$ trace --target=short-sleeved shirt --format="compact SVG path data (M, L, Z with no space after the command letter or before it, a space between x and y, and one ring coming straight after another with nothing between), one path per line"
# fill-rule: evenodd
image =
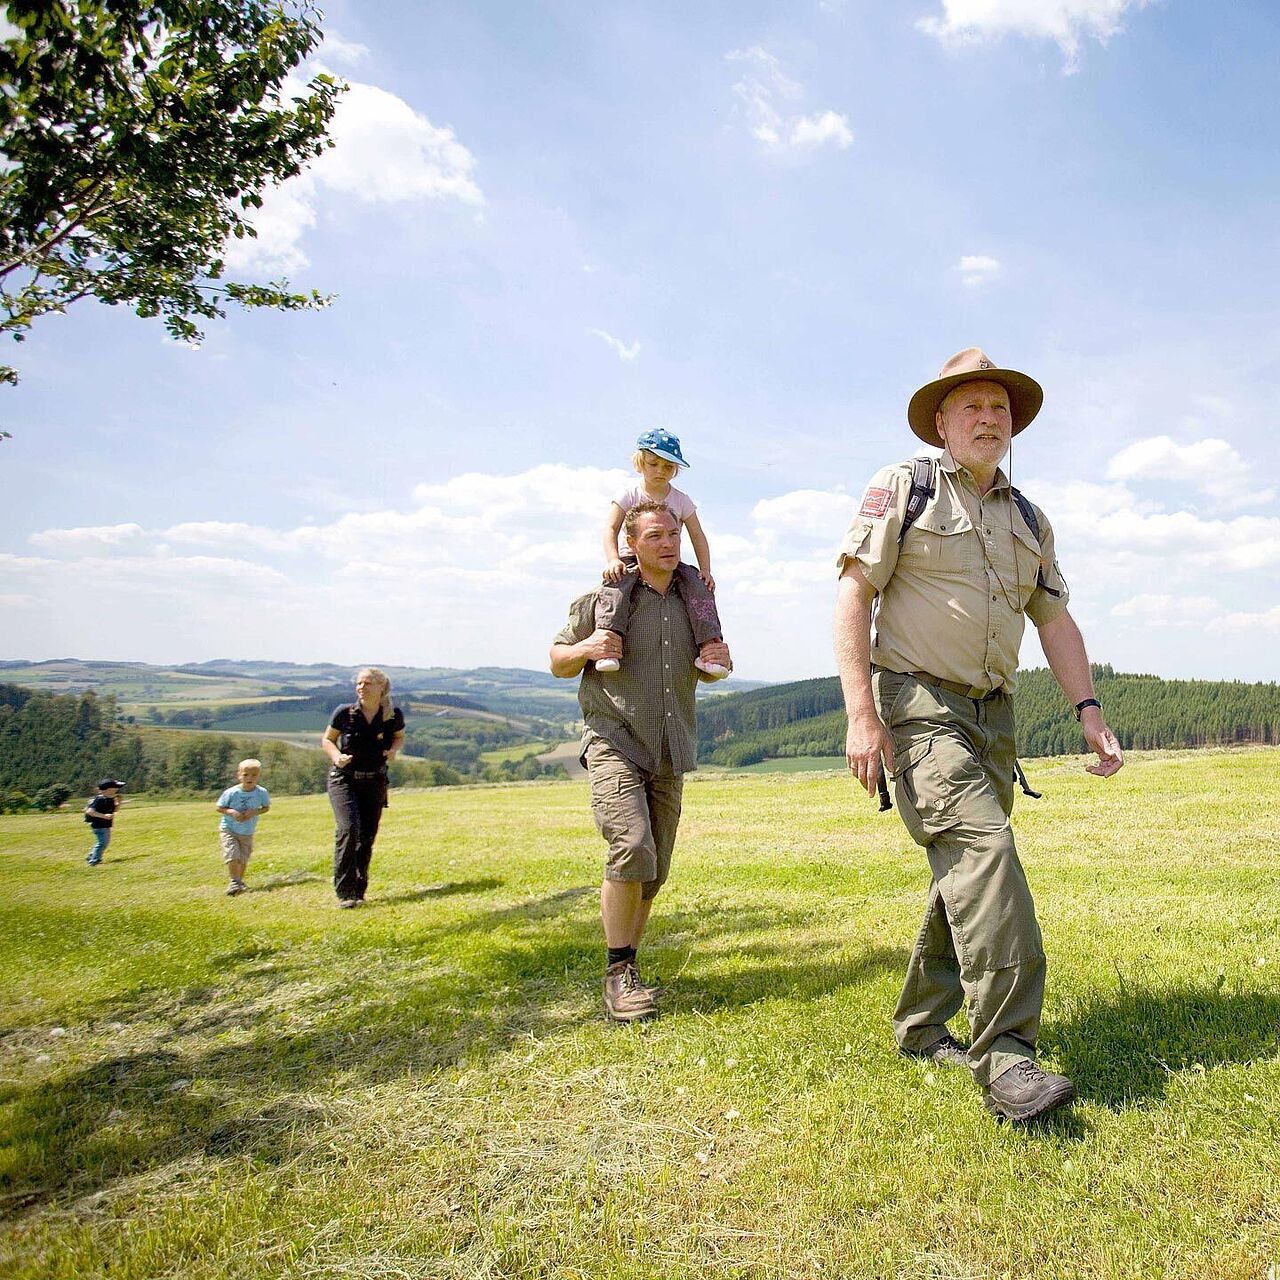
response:
M671 485L667 495L662 501L667 505L682 529L688 520L696 513L697 508L690 496ZM622 510L624 514L640 503L652 500L641 483L630 487L617 496L613 500Z
M257 785L252 789L247 791L238 785L227 789L220 796L215 807L219 809L232 808L241 811L266 808L270 803L270 795L266 788ZM224 813L221 817L220 828L237 835L254 835L258 819L258 814L246 819L234 819Z
M391 749L395 736L404 731L405 720L400 707L394 707L390 718L385 719L380 706L371 722L366 720L358 702L353 704L343 704L336 708L330 722L330 727L338 732L338 747L341 753L353 756L349 769L369 773L380 769L386 764L385 752Z
M113 824L113 816L119 806L119 797L110 797L103 794L97 794L89 803L88 823L93 829L110 828Z
M603 738L642 770L658 773L665 757L676 774L696 769L695 691L699 676L693 664L699 653L683 600L673 587L663 596L641 580L635 584L621 668L604 679L590 662L581 674L578 697L584 720L583 752L594 738ZM573 602L568 623L555 637L554 644L577 644L595 631L595 590Z
M851 558L878 594L871 658L875 665L898 672L921 672L970 688L975 697L999 688L1012 692L1026 616L1039 628L1067 608L1068 591L1055 558L1053 529L1038 507L1039 541L1021 516L1004 472L998 470L994 485L984 497L972 475L944 452L937 465L935 491L899 546L898 542L911 486L912 468L910 461L884 468L873 478L843 540L838 557L839 572Z

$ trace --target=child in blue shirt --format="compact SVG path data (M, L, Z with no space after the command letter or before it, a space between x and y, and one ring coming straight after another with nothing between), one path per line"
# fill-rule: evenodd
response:
M270 809L269 792L258 784L262 765L256 758L240 761L237 771L238 785L225 790L217 801L217 811L222 815L219 834L224 861L228 869L229 883L226 892L229 897L245 892L244 873L252 851L258 817Z

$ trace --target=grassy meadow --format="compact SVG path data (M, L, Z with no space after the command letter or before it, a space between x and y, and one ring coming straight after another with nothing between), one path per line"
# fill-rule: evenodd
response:
M607 1026L600 1015L601 946L596 897L601 849L581 782L393 793L373 865L370 904L361 911L336 912L328 879L333 820L323 796L280 798L261 824L248 895L226 899L212 803L126 805L103 867L87 869L88 829L74 813L0 818L0 857L9 904L0 936L0 1273L13 1280L101 1277L794 1277L961 1280L1103 1277L1128 1280L1265 1280L1280 1259L1280 749L1138 755L1109 783L1087 777L1079 760L1030 761L1028 775L1045 799L1019 802L1017 825L1051 960L1041 1056L1076 1080L1082 1101L1038 1129L995 1124L963 1074L898 1057L887 1021L924 904L928 871L900 825L835 773L690 776L673 880L658 901L642 961L667 987L662 1016L646 1024Z

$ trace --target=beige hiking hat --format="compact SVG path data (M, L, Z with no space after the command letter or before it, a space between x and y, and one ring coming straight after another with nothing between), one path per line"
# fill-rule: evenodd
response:
M1042 405L1044 391L1035 380L1019 372L998 367L980 348L970 347L956 354L944 364L937 379L920 388L910 400L907 413L909 425L915 434L930 445L941 448L945 445L937 431L935 416L943 400L952 389L964 382L982 380L994 382L1004 387L1009 394L1012 434L1016 435L1034 420Z

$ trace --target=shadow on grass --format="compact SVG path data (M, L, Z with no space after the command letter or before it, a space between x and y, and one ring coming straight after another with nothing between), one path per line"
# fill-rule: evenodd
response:
M390 906L443 897L481 893L499 888L503 885L504 881L491 877L458 882L447 882L383 896L375 896L365 901L368 907Z
M268 893L298 885L323 881L327 878L315 872L300 870L288 873L274 875L257 883L250 884L248 891L252 893Z
M1085 1003L1046 1029L1044 1040L1084 1098L1114 1110L1164 1096L1173 1074L1230 1064L1247 1064L1275 1056L1280 1038L1280 994L1230 993L1212 987L1163 989L1126 989Z
M481 911L388 948L384 933L349 936L320 959L260 941L220 955L228 979L214 987L142 991L94 1010L88 1025L114 1028L100 1053L54 1076L0 1085L0 1138L13 1154L0 1178L0 1200L11 1210L65 1203L147 1170L194 1159L234 1156L268 1168L309 1152L320 1135L347 1122L349 1101L382 1084L411 1078L427 1089L441 1070L494 1057L600 1020L599 981L603 958L593 885ZM905 952L881 948L842 955L824 945L820 954L763 937L779 927L776 911L732 906L655 918L655 953L666 963L694 955L693 972L678 979L671 1009L730 1010L763 1000L811 1001L905 963ZM490 881L439 886L436 892L471 893Z

